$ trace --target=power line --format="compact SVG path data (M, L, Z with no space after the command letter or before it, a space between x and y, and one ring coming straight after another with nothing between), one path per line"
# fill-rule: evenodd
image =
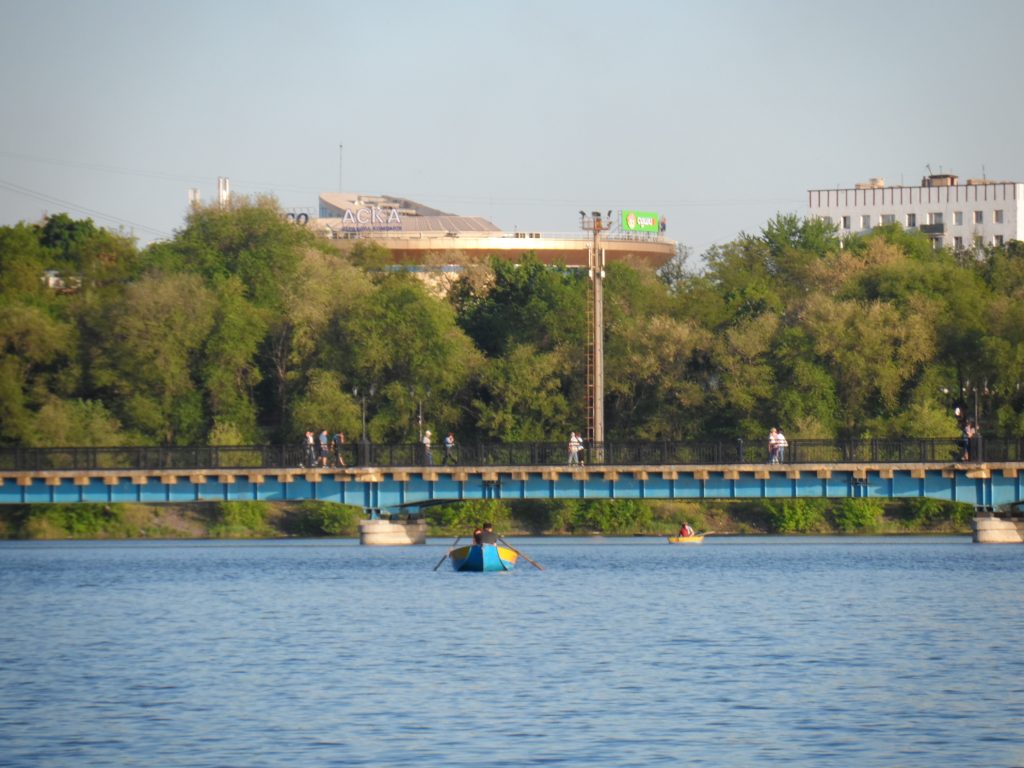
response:
M1 156L54 165L71 167L104 172L184 182L192 184L214 177L203 174L182 174L140 169L124 168L102 164L64 160L6 151L0 151ZM402 193L403 197L472 204L496 204L506 206L563 205L574 207L578 205L577 199L505 197L466 195L448 195L419 190ZM803 205L803 198L759 198L755 199L683 200L649 199L642 204L658 207L734 207L754 205L787 204ZM323 188L287 183L262 181L233 177L232 182L236 189L248 188L254 191L265 190L280 190L318 194L325 192ZM634 201L619 201L611 200L610 205L629 207L637 205Z
M0 179L0 188L28 197L34 198L50 204L89 215L102 220L108 221L135 229L142 230L161 237L171 237L170 233L142 224L93 209L40 192L22 186L11 182Z

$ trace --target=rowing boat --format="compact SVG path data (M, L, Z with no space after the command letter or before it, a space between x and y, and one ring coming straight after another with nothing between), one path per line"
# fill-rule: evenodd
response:
M513 569L518 557L518 553L510 548L493 544L473 544L454 549L450 552L449 557L455 571L487 572L496 571L509 571Z
M686 544L690 543L697 544L703 542L705 534L701 533L702 534L696 534L689 536L668 536L667 538L669 543L678 544Z

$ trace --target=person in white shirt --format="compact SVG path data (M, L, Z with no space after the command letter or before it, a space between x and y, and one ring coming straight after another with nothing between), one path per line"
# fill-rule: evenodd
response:
M432 465L431 440L431 434L430 430L425 430L422 440L424 464L429 466Z
M582 441L578 435L573 431L570 435L568 446L568 463L571 465L577 465L580 463L579 452L582 446Z

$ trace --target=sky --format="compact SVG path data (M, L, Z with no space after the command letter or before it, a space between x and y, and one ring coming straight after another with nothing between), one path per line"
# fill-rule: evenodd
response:
M63 211L136 236L142 245L170 237L184 226L189 188L199 188L204 203L216 199L217 177L229 177L233 194L273 193L285 208L316 208L319 193L339 191L400 196L459 215L486 217L505 230L563 233L579 230L579 210L638 209L666 216L668 236L700 254L743 233L756 233L777 214L806 214L807 189L851 187L874 177L915 186L930 172L1024 181L1019 39L1024 23L1024 3L1017 0L866 0L856 3L827 0L514 1L305 0L302 4L254 0L0 0L0 227Z

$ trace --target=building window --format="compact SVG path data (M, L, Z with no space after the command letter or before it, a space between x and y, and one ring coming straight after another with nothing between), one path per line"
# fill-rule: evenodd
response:
M932 225L939 225L943 224L943 214L940 212L933 212L928 215L928 223Z
M931 238L933 250L940 250L942 247L942 236L936 236Z
M983 237L980 235L975 235L973 239L975 248L979 249L983 247Z
M906 224L907 228L913 228L917 226L916 217L916 213L908 213L906 216Z
M995 210L993 213L993 219L994 223L999 224L1004 223L1004 210Z
M845 230L851 230L851 217L848 215L842 217L842 228Z
M963 249L963 238L960 236L955 236L954 239L954 245L955 249L959 251Z
M983 211L975 210L974 213L974 224L982 224L984 220Z
M881 225L890 225L895 223L895 214L881 214Z
M994 245L999 246L1003 246L1004 242L1004 237L1001 235L996 235L994 238Z
M833 222L832 217L830 216L824 216L820 218L822 222L829 226L832 226Z
M963 211L955 211L954 214L954 225L960 226L963 225Z
M866 214L861 216L861 229L870 229L871 225L871 216Z

